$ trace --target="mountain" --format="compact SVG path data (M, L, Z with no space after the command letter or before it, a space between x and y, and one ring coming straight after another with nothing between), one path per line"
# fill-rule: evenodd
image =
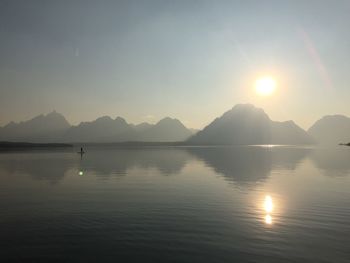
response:
M266 113L262 109L257 108L250 104L238 104L211 123L188 140L188 143L193 144L206 144L211 145L215 144L220 145L249 145L272 144L311 144L314 142L311 136L292 121L280 122L272 121Z
M166 117L155 124L143 123L136 125L127 123L126 120L120 117L113 119L107 116L101 117L93 121L87 122L83 122L75 126L71 126L63 116L55 111L46 115L40 115L28 121L17 123L12 122L0 129L0 141L5 141L48 142L69 142L84 143L93 142L97 143L120 142L134 141L155 142L178 142L185 141L191 144L217 144L226 145L269 144L309 144L313 142L312 137L299 127L293 121L281 122L272 121L264 111L249 104L240 104L223 114L220 118L216 118L213 122L202 130L194 134L192 130L187 128L177 119Z
M172 142L183 141L187 139L193 134L190 129L186 128L179 120L167 117L154 124L150 124L145 122L136 125L127 123L125 119L118 117L114 119L108 116L101 117L89 122L81 122L79 125L71 126L62 115L54 111L46 115L40 115L28 121L17 123L12 122L0 129L0 141L27 142L67 142L84 143L93 142L97 143L120 142L135 141L158 142Z
M132 127L122 118L118 116L115 120L108 116L104 116L90 122L83 122L76 126L72 126L63 136L63 141L68 142L118 142L125 141L129 140L130 132L132 133L133 131Z
M154 125L148 127L137 134L135 140L139 141L158 142L171 142L182 141L186 140L193 134L190 129L187 128L177 119L167 117L164 118Z
M164 142L183 141L187 139L192 135L191 131L184 126L179 120L170 118L168 117L161 120L156 124L143 123L136 125L127 123L125 119L118 117L115 119L106 116L97 119L91 122L84 122L76 126L71 127L66 133L63 138L63 141L68 142L119 142L134 141L157 142Z
M17 142L21 141L34 142L52 142L59 141L63 134L71 127L63 115L60 114L54 111L46 115L41 115L37 116L32 119L23 122L17 123L12 122L1 128L0 129L0 141L12 141Z
M342 115L329 115L324 117L317 121L309 128L308 133L315 138L316 141L321 144L329 144L336 145L340 143L346 143L350 142L350 118Z

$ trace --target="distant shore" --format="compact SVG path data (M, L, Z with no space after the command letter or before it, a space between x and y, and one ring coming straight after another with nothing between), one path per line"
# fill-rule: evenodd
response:
M95 143L93 142L81 142L59 143L38 143L22 142L18 142L0 141L0 150L20 150L43 149L60 149L78 147L83 147L106 146L122 148L128 148L151 147L193 147L204 146L208 147L223 146L247 146L249 145L241 144L232 145L228 144L208 144L192 143L187 141L179 142L148 142L138 141L116 142ZM350 146L350 143L341 143L338 145L346 146Z
M72 144L58 143L39 143L19 142L13 142L3 141L5 142L0 142L0 150L22 149L36 149L51 148L66 148L73 147L73 145Z
M72 145L77 146L112 146L127 147L152 146L183 146L190 145L186 143L188 142L152 142L134 141L129 141L125 142L100 142L96 143L92 142L71 143Z
M189 147L206 146L210 147L217 146L248 146L248 144L215 144L207 143L209 144L201 143L192 143L187 141L173 142L150 142L138 141L116 142L80 142L58 143L41 143L19 142L11 142L7 141L3 142L0 141L0 150L15 149L47 149L64 148L81 147L108 146L121 148L146 147Z

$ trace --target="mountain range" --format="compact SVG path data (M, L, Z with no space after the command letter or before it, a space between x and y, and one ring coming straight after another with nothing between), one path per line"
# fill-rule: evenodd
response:
M77 126L73 126L67 130L63 136L63 142L113 142L139 141L152 142L172 142L183 141L189 138L193 134L191 130L185 127L179 120L166 117L155 124L143 123L136 125L127 123L126 120L120 117L113 119L107 116L105 116L90 122L82 122Z
M127 123L125 119L118 117L114 119L108 116L101 117L91 122L82 122L76 126L71 126L62 114L54 111L46 115L40 115L28 121L17 123L12 122L1 128L0 129L0 141L12 141L17 142L21 141L32 142L53 142L98 143L136 141L159 142L171 142L184 141L194 134L192 130L185 127L179 120L166 117L155 124L143 123L136 125Z
M75 126L70 125L63 115L54 111L46 115L40 115L30 120L18 123L11 122L5 126L0 128L0 141L50 142L93 143L124 142L136 141L145 142L181 142L188 145L246 145L279 144L299 145L303 144L326 143L337 144L341 142L350 142L350 118L340 115L326 116L319 120L306 131L292 121L279 122L271 120L263 110L250 104L238 104L213 121L203 129L199 131L185 127L179 120L167 117L154 124L147 123L131 124L121 117L112 118L107 115L88 122L82 122Z
M30 120L18 123L11 122L5 126L0 129L0 141L11 141L42 142L51 142L62 141L60 139L71 126L67 121L64 116L54 111L46 115L41 115L37 116Z

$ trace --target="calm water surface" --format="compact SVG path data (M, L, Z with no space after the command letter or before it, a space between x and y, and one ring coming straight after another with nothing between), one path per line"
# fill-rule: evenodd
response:
M209 147L121 149L110 147L90 147L82 158L76 153L76 149L67 151L48 151L0 152L0 258L6 262L187 262L350 262L350 147L329 149L296 147L252 147Z

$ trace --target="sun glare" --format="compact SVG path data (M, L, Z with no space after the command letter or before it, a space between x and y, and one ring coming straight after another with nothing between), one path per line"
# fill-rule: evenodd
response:
M265 215L264 220L266 224L271 225L273 220L271 214L274 209L273 201L271 196L270 195L266 195L264 201L263 206L266 214Z
M264 78L257 79L255 85L255 89L257 94L261 96L268 96L274 93L274 92L276 88L276 82L273 78L269 77L262 77Z
M267 214L265 217L265 223L269 225L273 224L272 223L272 219L271 215Z
M267 213L271 213L273 209L273 202L271 196L267 195L268 196L265 196L264 204L264 208Z

